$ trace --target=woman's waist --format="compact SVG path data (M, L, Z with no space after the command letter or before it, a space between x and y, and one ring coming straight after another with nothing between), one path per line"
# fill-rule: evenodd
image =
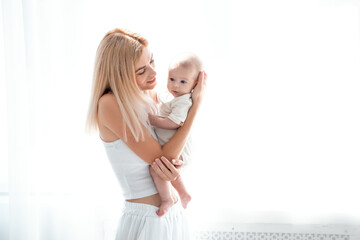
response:
M159 208L160 207L156 206L146 203L137 203L126 201L125 202L124 207L121 213L125 216L129 216L137 218L155 217L158 218L157 212ZM183 213L184 209L179 201L177 201L167 212L163 217L166 218L174 218L178 219L179 215Z
M146 204L151 205L157 207L159 207L161 203L160 195L157 193L152 195L140 198L134 199L126 199L127 202L136 203ZM178 199L174 192L172 192L172 197L175 204L178 200Z

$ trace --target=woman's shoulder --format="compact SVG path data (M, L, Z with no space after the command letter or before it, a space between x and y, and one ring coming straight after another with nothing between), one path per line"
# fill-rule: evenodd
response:
M116 97L111 93L107 93L100 97L98 104L98 113L100 118L104 117L109 118L107 117L112 118L116 116L119 117L121 117L120 111L119 106L117 102Z
M107 93L105 94L104 95L100 97L98 104L99 108L105 108L103 107L107 108L115 105L113 104L116 103L116 99L114 95L115 94L109 93Z
M118 105L117 104L115 96L111 93L107 93L100 97L98 104L98 119L100 135L103 140L107 142L111 142L119 138L115 130L121 128L121 116Z

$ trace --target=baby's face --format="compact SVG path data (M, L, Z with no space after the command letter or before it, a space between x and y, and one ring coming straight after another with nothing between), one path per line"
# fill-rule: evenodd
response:
M169 70L169 71L167 87L169 91L174 97L178 97L191 92L194 87L196 81L198 76L198 73L194 71L196 70L181 67L178 67L174 68Z

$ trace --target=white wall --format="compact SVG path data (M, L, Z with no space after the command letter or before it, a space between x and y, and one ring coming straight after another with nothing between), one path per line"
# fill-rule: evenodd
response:
M83 131L91 84L92 71L96 48L105 33L114 27L124 27L143 34L148 39L155 58L158 74L158 91L165 87L167 63L172 56L181 51L193 51L203 59L209 76L206 97L193 131L195 163L184 175L193 197L188 212L192 220L244 222L328 224L333 223L360 224L359 193L356 189L360 178L358 170L360 134L359 33L359 5L357 1L260 1L105 1L59 1L54 3L33 0L24 2L26 30L25 35L30 93L30 133L32 144L29 172L29 187L30 191L76 194L95 193L95 203L101 206L111 199L108 209L118 208L117 202L121 200L119 188L109 166L97 136L87 137ZM6 108L2 101L0 116L3 125ZM0 162L2 170L8 165L3 157ZM1 145L6 144L6 138L1 137ZM2 184L6 183L6 177L0 177ZM2 150L1 156L7 156L7 152Z

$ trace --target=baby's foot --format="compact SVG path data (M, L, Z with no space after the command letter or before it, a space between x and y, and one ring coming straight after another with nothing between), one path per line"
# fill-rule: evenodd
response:
M175 203L171 200L173 199L168 199L170 200L162 201L162 202L159 208L156 212L156 214L160 217L164 215L174 204Z
M180 197L183 208L186 209L188 204L191 200L191 198L190 194L186 193L181 194L179 195Z

